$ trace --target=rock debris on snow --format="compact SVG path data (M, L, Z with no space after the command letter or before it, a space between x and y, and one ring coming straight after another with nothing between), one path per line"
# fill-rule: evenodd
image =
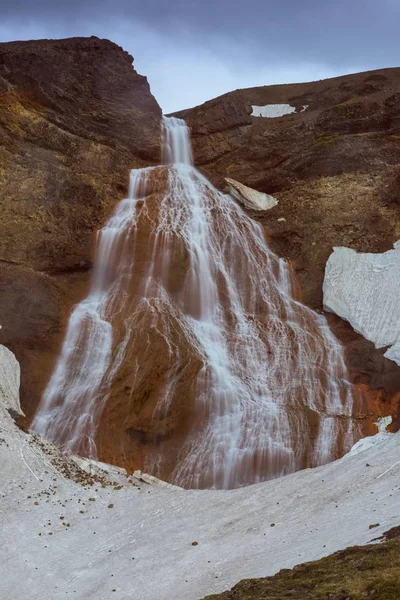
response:
M61 455L58 450L37 436L26 434L16 427L6 408L12 398L15 407L18 397L18 366L12 353L0 351L0 435L9 445L0 444L0 457L3 473L0 495L0 516L3 539L10 542L0 546L0 574L3 598L25 598L28 588L31 600L59 600L70 594L78 600L109 600L110 594L118 600L133 598L137 600L198 600L206 595L227 590L240 579L267 576L305 561L311 561L351 545L364 544L383 532L400 524L399 454L400 434L393 434L377 445L319 468L301 471L276 480L230 491L200 490L187 491L173 486L162 486L151 477L140 488L124 475L106 474L99 480L79 468L74 461ZM377 524L372 533L369 529L370 524ZM114 503L112 512L106 508ZM192 542L199 542L194 550Z

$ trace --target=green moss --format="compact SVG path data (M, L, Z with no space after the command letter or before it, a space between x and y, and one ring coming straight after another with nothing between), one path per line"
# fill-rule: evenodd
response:
M384 104L389 107L393 107L396 103L397 97L397 95L394 95L389 97L385 100Z
M336 113L343 117L348 118L354 118L360 115L363 106L361 100L353 100L348 102L347 102L336 105L333 108Z
M320 132L316 134L316 135L314 143L314 146L325 146L334 143L338 142L341 138L339 135L326 133L324 132Z
M285 569L272 577L242 581L230 591L217 595L209 596L204 600L372 600L400 600L400 538L395 539L379 544L349 548L317 561L301 565L291 570Z
M388 140L397 142L400 141L400 135L390 135L388 138Z

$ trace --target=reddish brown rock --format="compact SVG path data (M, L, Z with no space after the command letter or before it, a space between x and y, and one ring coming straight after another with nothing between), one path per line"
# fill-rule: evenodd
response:
M22 366L21 401L28 416L32 415L51 370L65 331L65 321L74 303L84 295L92 263L92 251L95 234L113 207L127 192L129 168L160 162L160 108L151 94L147 80L132 68L132 57L112 42L93 38L0 43L0 282L1 342L13 350Z

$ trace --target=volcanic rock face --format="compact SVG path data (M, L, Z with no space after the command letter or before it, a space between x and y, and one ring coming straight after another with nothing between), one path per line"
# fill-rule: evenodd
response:
M215 185L224 187L224 177L230 177L261 192L276 195L280 204L268 215L252 215L267 225L270 231L272 248L295 262L307 303L317 308L322 307L322 286L324 266L333 246L344 245L363 251L386 251L400 236L398 205L400 187L398 165L400 157L400 69L385 69L310 83L259 87L231 92L197 107L179 112L177 116L185 119L191 130L195 163ZM285 103L297 108L297 113L274 118L251 117L253 105L279 105ZM282 216L286 221L277 221Z
M74 39L0 43L0 191L1 205L0 228L0 285L1 341L14 351L22 367L22 402L28 417L32 415L51 371L63 337L65 322L73 304L85 294L95 234L117 201L126 194L129 168L159 162L159 137L161 110L151 94L146 79L132 69L132 57L114 44L104 39Z
M1 341L14 350L22 365L22 404L30 419L45 386L49 412L62 406L73 409L52 439L90 455L95 442L100 458L133 468L147 466L155 473L187 485L228 487L256 481L248 472L263 478L329 460L343 452L358 429L352 421L351 397L341 353L323 322L304 307L294 311L299 293L290 268L257 245L264 234L242 213L221 210L225 198L197 174L188 178L195 191L202 188L208 201L207 222L214 222L210 236L217 243L212 275L219 302L214 306L231 333L213 339L216 329L203 327L201 347L184 319L201 320L202 290L193 267L193 251L203 243L201 229L193 246L182 242L180 230L171 246L171 228L179 226L184 212L177 210L172 221L164 219L173 201L172 191L182 193L182 178L170 167L149 169L133 205L122 203L111 218L124 221L124 207L136 215L123 236L100 257L101 278L96 270L89 290L88 275L92 265L95 234L125 192L128 169L160 163L160 110L145 80L131 68L132 58L112 43L94 38L1 44L0 48L1 196L4 206L0 228ZM394 165L397 159L398 70L359 75L330 82L240 91L187 113L195 138L195 157L212 180L222 187L227 174L263 193L275 192L280 202L264 217L250 213L271 228L271 242L279 254L293 260L310 305L319 307L322 266L330 243L345 243L364 231L367 243L381 250L397 225L395 200L400 186ZM396 413L399 369L337 319L331 318L336 332L344 339L351 378L365 397L352 411L360 418ZM254 400L256 387L264 402L279 397L267 434L260 424L258 402L247 403L248 392ZM251 107L289 103L297 113L274 118L250 117ZM211 403L213 410L194 401L214 380L218 393ZM76 363L64 363L63 378L48 392L57 378L56 357L66 358L77 349ZM235 235L221 227L221 214L232 219ZM184 296L184 318L170 307ZM79 394L70 394L64 383L79 382ZM203 449L201 468L197 468L193 447ZM228 479L219 465L230 456L231 460ZM223 342L231 354L211 354ZM99 251L110 232L105 227L99 237ZM317 360L301 363L303 348ZM257 444L247 455L246 434ZM235 274L235 288L228 286L226 274ZM222 449L220 455L207 452L210 445ZM161 282L170 306L157 291ZM68 321L72 305L83 299ZM231 412L229 396L239 400ZM260 440L273 440L272 447L264 447ZM235 357L236 372L226 356ZM229 304L237 292L235 311ZM242 393L236 394L238 373ZM190 192L181 207L194 198ZM183 158L189 148L182 144ZM72 399L84 402L73 407Z
M236 91L176 114L186 120L192 132L194 157L199 168L215 185L223 187L227 176L255 189L275 196L280 203L265 214L249 211L250 216L268 227L268 238L272 249L292 262L301 285L304 302L318 310L322 310L322 287L325 265L334 246L346 246L361 252L386 252L400 236L400 68L375 71L309 83L261 87ZM369 405L369 410L377 416L391 414L399 419L400 368L383 357L384 350L376 350L372 344L353 332L350 326L334 316L327 316L332 329L345 345L346 359L352 380L359 386ZM286 104L296 108L296 113L274 118L251 116L254 106L270 106Z

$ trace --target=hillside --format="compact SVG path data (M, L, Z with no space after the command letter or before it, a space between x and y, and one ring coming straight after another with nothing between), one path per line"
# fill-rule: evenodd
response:
M203 173L219 188L226 188L225 176L278 198L278 204L266 212L246 211L266 228L272 250L293 263L305 303L318 311L322 311L322 287L326 262L334 246L345 246L361 252L386 252L400 236L400 68L393 68L355 74L308 83L259 87L234 91L175 115L185 119L191 129L195 162ZM399 402L400 372L397 365L383 357L384 350L376 350L372 344L354 332L348 324L328 313L329 323L336 336L345 344L347 365L352 379L366 395L372 411L400 416ZM296 109L295 113L273 118L251 116L253 106L265 106L271 104L287 104Z

